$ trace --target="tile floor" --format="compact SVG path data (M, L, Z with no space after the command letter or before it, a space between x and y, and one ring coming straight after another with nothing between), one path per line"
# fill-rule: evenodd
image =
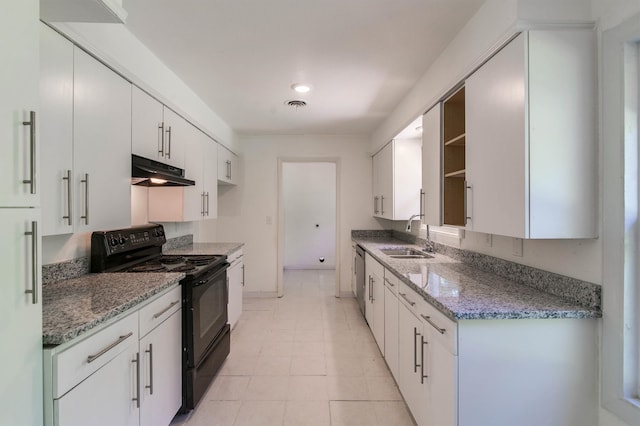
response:
M204 397L192 413L174 418L171 426L303 426L307 425L330 426L364 425L369 426L414 426L413 421L375 342L353 298L334 298L334 271L286 271L285 276L285 296L281 298L245 298L244 311L231 336L231 353Z

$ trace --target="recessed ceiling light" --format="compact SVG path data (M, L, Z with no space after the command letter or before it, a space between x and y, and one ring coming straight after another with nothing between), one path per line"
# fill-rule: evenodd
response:
M311 86L309 84L301 83L294 83L296 84L292 84L291 87L292 89L299 93L307 93L311 90Z

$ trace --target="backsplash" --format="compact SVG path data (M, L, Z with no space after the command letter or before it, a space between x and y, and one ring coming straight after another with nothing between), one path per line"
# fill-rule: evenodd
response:
M48 264L42 266L42 285L46 285L50 283L62 280L75 278L90 273L90 260L88 256L79 258Z
M168 239L165 243L162 248L163 252L175 249L181 247L193 244L193 234L185 235L173 238Z
M483 254L467 250L455 248L435 242L434 247L436 252L470 265L474 267L540 290L593 309L601 309L601 286L596 284L569 277ZM425 247L426 240L411 234L394 230L353 230L351 238L392 238Z

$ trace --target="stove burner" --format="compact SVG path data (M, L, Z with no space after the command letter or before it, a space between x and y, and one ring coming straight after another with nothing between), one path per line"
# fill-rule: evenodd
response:
M130 269L129 268L129 272L160 272L168 270L163 265L159 264L152 264L150 265L144 265L136 266Z
M183 263L185 260L185 258L181 256L172 256L168 255L166 256L161 256L159 260L161 263L166 264L174 264Z
M171 271L174 272L187 272L192 271L196 269L196 266L195 266L191 264L185 264L172 269Z
M191 264L200 266L202 265L206 265L212 262L216 259L216 256L188 256L190 257L185 257L186 261Z

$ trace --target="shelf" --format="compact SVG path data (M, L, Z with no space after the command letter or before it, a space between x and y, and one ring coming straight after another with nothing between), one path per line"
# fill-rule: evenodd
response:
M455 171L448 173L447 173L443 176L446 178L464 178L465 176L466 169L462 169L460 170Z
M461 135L455 137L448 141L444 141L444 146L461 146L465 145L465 139L466 133L462 133Z

